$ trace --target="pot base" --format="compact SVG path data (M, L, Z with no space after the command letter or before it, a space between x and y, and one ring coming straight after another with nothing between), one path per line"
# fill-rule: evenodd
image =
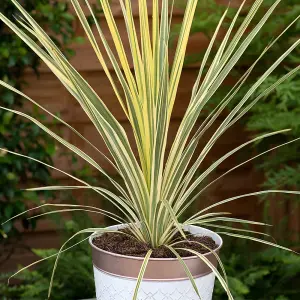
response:
M138 300L200 300L188 278L184 280L160 281L153 280L142 281L138 294ZM137 280L112 275L102 271L95 267L94 266L94 271L97 299L98 300L132 300ZM195 282L198 288L202 300L211 300L214 286L215 275L212 273L207 274L207 275L195 278Z
M97 300L132 300L137 280L144 258L115 254L96 247L93 243L93 235L89 239L92 250L94 272ZM199 300L199 297L195 291L184 269L177 258L150 258L142 281L139 289L137 299L140 300ZM183 260L193 276L202 300L211 300L214 286L215 276L210 267L201 259L196 256L184 257ZM217 255L222 245L222 240L219 235L207 229L190 225L183 228L195 235L210 236L219 247L214 250ZM213 253L207 253L203 254L216 269L218 262ZM111 231L126 227L126 224L108 227Z

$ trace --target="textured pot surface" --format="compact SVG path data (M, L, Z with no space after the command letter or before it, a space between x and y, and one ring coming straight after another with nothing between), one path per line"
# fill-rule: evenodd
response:
M100 249L93 245L91 236L90 243L92 250L93 262L96 288L97 300L131 300L133 296L137 277L144 258L127 256L111 253ZM139 300L190 300L199 299L194 290L191 283L188 278L180 263L176 258L166 259L161 259L151 258L148 263L144 278L139 290L138 297ZM201 295L201 300L208 300L212 299L215 276L203 261L197 257L183 258L193 275L199 291ZM184 229L194 234L210 236L219 246L215 251L217 254L222 245L222 240L220 236L209 230L195 226L188 226ZM211 252L204 255L215 266L217 266L217 261L215 257ZM124 227L123 225L109 227L109 229L115 230Z

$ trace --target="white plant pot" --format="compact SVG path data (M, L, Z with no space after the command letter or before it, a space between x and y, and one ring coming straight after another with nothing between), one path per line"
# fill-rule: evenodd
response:
M111 253L98 248L92 243L92 236L89 241L92 249L95 283L97 300L132 300L136 284L136 280L143 258L127 256ZM138 293L138 300L200 300L181 265L176 258L164 259L151 258L148 263L146 271ZM202 260L195 256L191 257L183 258L193 275L202 300L211 300L213 292L215 277L211 270ZM218 253L223 243L221 237L212 231L196 226L188 226L184 229L194 234L210 236L219 246L214 252ZM217 266L217 261L215 257L211 252L204 255L215 266ZM124 225L108 227L114 230L124 227Z

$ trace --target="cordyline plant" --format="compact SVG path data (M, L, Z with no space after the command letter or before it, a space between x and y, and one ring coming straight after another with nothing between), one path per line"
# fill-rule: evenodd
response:
M196 292L200 296L191 274L183 261L178 254L173 238L178 231L185 237L184 226L194 224L239 231L238 233L222 232L222 234L251 240L289 250L276 244L244 234L256 234L265 235L264 233L218 225L219 221L249 224L266 225L262 223L227 217L225 213L212 213L207 211L217 206L246 197L268 193L300 194L300 192L283 190L265 190L233 197L211 205L198 212L180 224L177 220L203 192L206 188L230 172L274 148L249 159L234 167L199 190L195 190L223 161L251 143L285 131L283 130L262 135L243 144L229 152L217 160L198 177L194 176L206 156L219 138L262 98L284 81L294 75L300 69L300 65L294 68L272 85L255 97L251 97L270 74L300 44L300 38L275 61L253 85L221 123L212 135L198 156L192 161L200 140L241 88L261 58L298 19L295 20L276 37L250 67L213 111L207 116L199 127L196 122L205 106L213 96L277 6L281 0L276 0L256 25L251 23L264 0L257 0L247 9L248 13L240 25L235 24L246 2L242 2L214 57L209 56L226 15L225 11L209 44L192 91L190 101L169 152L166 149L169 126L182 70L191 26L197 5L198 0L188 0L186 7L173 61L170 66L168 50L172 15L174 1L162 0L152 0L152 22L150 26L148 19L147 0L138 0L140 34L137 34L130 0L119 0L126 26L131 53L126 53L108 0L98 0L102 8L114 45L115 52L108 43L88 1L84 0L94 19L97 32L118 80L114 80L100 48L78 0L70 0L100 63L109 80L119 102L132 127L138 151L138 160L134 155L125 130L108 109L103 101L68 61L47 34L22 7L16 0L11 0L20 12L14 23L1 13L0 19L23 40L45 63L80 104L103 139L113 159L109 159L89 141L68 124L42 107L38 103L5 82L1 81L1 85L24 97L61 122L98 151L113 167L120 174L125 184L124 188L111 177L106 172L95 160L75 146L62 138L35 119L24 113L2 107L0 108L22 116L32 121L58 141L89 163L110 180L119 193L114 193L104 188L93 186L59 169L39 161L50 168L57 170L78 181L82 186L56 186L35 188L30 190L54 190L87 188L93 190L111 202L121 213L120 215L91 206L56 204L43 204L64 209L49 212L82 210L103 214L120 223L127 223L133 235L138 239L149 244L154 248L163 245L167 246L180 261L192 283ZM208 264L227 292L229 299L233 299L228 287L224 268L217 255L211 250L220 262L223 275L202 255L192 250L185 249ZM135 300L152 250L147 253L141 268L134 296ZM67 245L71 238L61 248L57 254L49 289L50 296L53 278L60 253L73 247ZM77 233L90 233L94 235L108 230L97 228L88 228ZM36 159L3 148L2 151L34 160ZM204 73L208 58L212 61ZM129 55L133 63L133 71L129 62ZM118 90L116 81L121 85L121 91ZM192 131L196 126L196 132Z

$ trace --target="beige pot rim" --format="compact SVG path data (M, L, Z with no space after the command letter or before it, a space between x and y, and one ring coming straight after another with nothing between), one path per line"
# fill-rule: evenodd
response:
M98 269L109 274L121 277L136 279L138 276L144 258L142 257L129 256L110 252L103 250L95 246L92 241L96 236L90 235L89 242L92 249L93 265ZM144 276L144 280L158 280L162 281L181 280L186 280L188 278L181 264L177 258L150 258ZM210 268L201 259L196 256L191 256L182 258L190 270L194 278L204 276L212 272ZM216 233L208 229L192 225L188 225L184 229L194 234L200 234L212 237L219 246L213 251L218 254L223 244L222 238ZM203 254L216 268L218 264L217 259L213 253ZM106 228L115 230L126 227L126 224L111 226Z

